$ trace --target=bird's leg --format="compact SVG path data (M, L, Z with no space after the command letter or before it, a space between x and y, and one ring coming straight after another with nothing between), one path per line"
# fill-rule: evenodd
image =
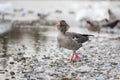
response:
M96 39L97 37L97 40L100 36L100 31L99 33L98 31Z
M74 59L75 61L79 61L80 59L80 58L76 52L74 51L73 50L74 56L75 54Z
M75 53L73 52L71 57L69 61L70 62L72 62L74 57Z

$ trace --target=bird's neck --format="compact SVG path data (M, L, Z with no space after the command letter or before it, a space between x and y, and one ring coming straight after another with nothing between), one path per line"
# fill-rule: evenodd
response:
M65 35L66 32L60 31L59 32L60 34Z
M89 22L89 25L93 26L95 25L91 22Z

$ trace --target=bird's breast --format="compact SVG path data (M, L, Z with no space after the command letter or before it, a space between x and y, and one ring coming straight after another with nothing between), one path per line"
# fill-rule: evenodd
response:
M71 50L75 50L79 49L82 45L83 44L78 43L70 38L70 37L60 34L59 33L57 40L58 38L58 42L60 46Z

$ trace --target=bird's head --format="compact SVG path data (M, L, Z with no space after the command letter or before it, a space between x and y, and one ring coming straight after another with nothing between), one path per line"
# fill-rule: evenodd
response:
M92 22L88 19L87 18L86 23L90 24Z
M59 30L64 33L69 29L69 25L67 24L65 20L61 20L61 21L56 24L56 25L58 29Z
M109 21L106 17L105 20L104 18L105 22L109 22Z
M112 13L111 9L108 9L108 14L111 14Z

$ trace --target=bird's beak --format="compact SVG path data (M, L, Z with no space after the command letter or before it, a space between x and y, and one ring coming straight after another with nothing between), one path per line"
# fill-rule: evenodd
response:
M55 26L60 27L60 26L61 25L59 21Z

